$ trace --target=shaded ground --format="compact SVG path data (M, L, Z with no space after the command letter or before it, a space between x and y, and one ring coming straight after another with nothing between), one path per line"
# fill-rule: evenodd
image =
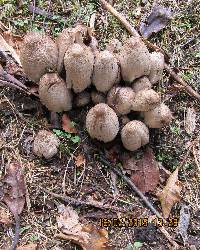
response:
M40 186L59 194L63 192L63 180L65 171L67 171L66 186L66 193L72 197L85 199L91 197L106 204L111 204L132 211L134 216L149 216L150 212L130 190L122 180L117 180L118 195L116 196L113 186L113 179L110 171L101 164L94 156L99 146L88 138L84 126L85 116L89 107L82 110L78 109L70 113L70 117L76 124L81 141L80 145L69 140L62 139L58 156L49 161L37 158L32 154L31 145L33 138L39 129L49 128L49 114L41 105L36 98L30 98L14 90L0 88L0 130L1 136L0 147L1 161L0 177L4 175L6 165L11 161L16 160L23 164L30 202L29 209L25 208L22 217L20 241L20 245L32 242L38 243L41 249L79 249L71 243L58 240L53 237L58 230L56 224L57 206L61 202L46 194L38 188ZM47 1L36 1L36 6L43 10L52 13L51 19L42 15L31 14L28 7L33 2L25 1L14 1L0 1L1 19L5 25L10 27L13 33L22 35L28 30L44 29L48 33L55 36L65 27L81 22L88 24L91 15L95 10L97 14L95 30L102 49L111 38L117 38L124 41L129 35L118 22L115 18L102 9L95 1ZM174 119L170 127L159 131L151 131L151 145L156 155L157 160L167 169L172 171L180 164L190 144L199 134L199 115L200 107L197 101L183 92L177 91L172 91L172 80L165 76L156 88L162 93L162 98L173 112ZM199 46L197 37L199 25L199 9L197 1L163 1L164 5L172 6L175 13L174 18L169 26L150 40L169 52L171 65L178 68L190 85L199 91ZM191 220L189 230L189 237L191 244L198 245L197 241L200 237L200 224L199 180L198 170L191 151L178 177L184 182L183 198L181 203L175 206L172 213L178 214L182 202L191 205ZM127 229L109 229L110 237L118 249L130 249L136 240L143 243L142 249L169 249L168 243L156 228L151 225L147 228ZM127 17L135 27L139 24L141 18L148 14L152 5L152 1L145 1L117 0L114 6ZM110 211L103 211L89 207L80 206L76 208L83 223L91 221L97 225L101 217L118 216ZM197 126L194 134L190 136L185 132L184 125L185 114L188 107L194 107L197 113ZM14 227L0 225L0 249L10 244L14 231ZM80 153L86 157L87 162L85 167L77 168L69 156L76 156ZM160 212L160 205L154 193L147 196ZM172 235L176 236L173 229L169 229Z

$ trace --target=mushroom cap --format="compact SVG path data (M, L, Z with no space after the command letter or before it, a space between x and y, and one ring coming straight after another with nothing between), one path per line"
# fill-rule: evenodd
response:
M94 91L92 91L91 96L92 101L94 104L105 103L106 102L106 98L104 94L100 92Z
M92 81L98 91L105 93L106 92L115 84L118 79L118 76L119 68L117 60L113 54L107 50L105 50L98 53L96 53L95 62L94 66L93 73Z
M56 154L58 150L59 142L58 138L52 133L48 131L44 130L40 130L36 136L33 143L33 153L38 156L41 157L46 157L44 158L49 159L52 157Z
M151 128L160 128L165 126L169 124L171 121L173 117L171 112L167 105L166 105L163 103L162 103L154 109L143 113L144 115L144 121L147 126Z
M68 89L67 88L66 84L63 79L59 77L57 73L47 73L40 79L39 86L39 96L42 103L51 111L58 112L67 111L71 109L72 107L72 96L70 90Z
M153 84L154 84L160 80L162 79L163 72L164 66L164 55L162 53L158 52L152 52L150 55L151 63L151 67L149 77L150 82Z
M75 98L74 102L77 107L81 107L85 106L90 103L91 97L90 93L86 91L82 91L84 92L79 93Z
M135 94L132 88L128 87L113 87L109 92L107 96L107 104L114 109L114 111L119 115L129 114L132 108L132 104L135 97Z
M147 90L142 90L137 93L136 92L135 98L132 103L132 110L135 111L148 111L153 109L157 106L158 106L161 101L160 95L158 93L151 89Z
M20 51L20 57L21 63L25 73L32 81L37 82L38 82L41 77L46 73L51 72L55 72L57 68L58 53L58 49L56 44L51 38L46 35L42 33L34 32L32 32L27 34L24 38L23 44Z
M69 47L69 46L73 44L75 39L73 31L73 29L69 28L67 28L63 30L62 33L59 34L56 40L56 41L58 48L58 56L57 71L60 73L62 70L64 66L64 57L65 53Z
M150 71L151 63L150 58L150 54L146 46L142 40L142 39L137 37L133 37L128 39L121 49L119 56L119 58L121 69L122 78L127 82L133 82L135 79L145 75L149 75Z
M101 103L96 105L92 108L89 111L86 118L86 127L88 132L91 137L104 142L109 142L113 140L116 136L119 130L119 123L118 118L116 114L107 104Z
M128 122L123 128L121 132L121 139L124 146L127 150L134 151L145 145L149 143L149 131L146 125L142 122L137 120L133 120L133 121Z
M113 53L119 53L122 47L122 43L117 39L113 39L107 44L106 49L107 50Z
M91 50L92 49L88 47L83 44L81 45L77 43L76 43L71 46L68 49L65 54L64 58L64 62L66 73L66 80L68 88L72 88L76 94L81 92L88 87L91 83L91 78L93 70L94 60L94 56Z
M136 93L142 90L147 89L151 89L151 83L148 78L144 76L145 77L142 77L138 79L136 79L132 85L132 87L135 93Z

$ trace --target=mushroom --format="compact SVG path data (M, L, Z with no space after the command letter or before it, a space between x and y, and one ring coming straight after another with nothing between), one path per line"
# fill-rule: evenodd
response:
M150 71L150 67L151 63L150 58L150 54L146 46L140 37L133 37L129 38L122 48L119 54L119 58L121 69L122 78L127 82L131 83L132 82L137 78L138 78L145 75L149 75Z
M72 98L70 90L68 89L67 88L66 84L63 79L59 77L57 73L47 73L40 79L39 86L39 96L42 103L51 111L58 112L67 111L71 109L72 105Z
M103 50L105 51L98 52L96 53L95 62L94 66L93 73L92 81L98 91L105 93L106 92L115 84L118 79L118 76L119 68L117 60L113 54L107 50Z
M121 139L123 144L126 149L130 151L134 151L145 145L149 143L149 131L146 125L142 122L137 120L133 120L133 121L128 122L123 128L121 132Z
M132 88L128 87L113 87L109 92L107 98L107 104L114 109L114 110L118 115L122 115L127 114L131 111L132 107L133 99L134 101L135 94Z
M104 94L100 92L94 91L92 91L91 96L92 101L94 104L105 103L106 102L106 98Z
M136 79L132 85L132 87L135 93L136 93L142 90L147 89L151 89L151 83L148 78L144 76L145 77L142 77L138 79Z
M49 159L55 155L58 151L59 141L57 137L52 133L48 131L44 130L40 130L36 136L33 143L33 153L38 156L41 157L43 156L44 157L47 159Z
M85 36L87 32L87 27L83 25L78 25L74 28L67 28L62 31L58 36L56 40L56 41L58 48L58 60L57 71L60 73L62 71L64 62L64 56L69 47L75 42L75 36L76 32L81 32L82 35Z
M160 80L162 79L163 72L164 66L164 55L162 53L158 52L153 52L150 54L151 62L151 67L149 77L150 82L153 84L154 84Z
M75 97L75 98L74 102L77 107L81 107L85 106L90 103L91 97L89 92L85 91L84 91L80 93Z
M88 132L91 137L104 142L109 142L113 140L116 136L119 130L119 123L118 118L116 114L113 109L108 106L107 104L101 103L96 105L92 108L89 111L86 118L86 127Z
M113 53L119 53L122 47L122 43L117 39L113 39L107 44L106 49L107 50Z
M25 73L32 81L37 82L38 82L41 77L46 73L51 72L55 72L57 68L58 52L57 46L51 38L46 35L42 33L34 32L32 32L27 34L24 38L23 44L20 51L20 57L21 63Z
M69 47L65 54L64 59L64 64L66 72L66 80L68 88L72 88L76 94L81 92L88 87L91 83L91 79L93 70L94 60L94 56L92 52L90 47L88 47L84 44L82 40L82 36L80 32L78 33L77 31L76 38L76 43L75 43Z
M169 124L171 121L173 117L171 112L167 105L166 105L163 103L162 103L154 109L151 110L147 112L142 113L144 114L144 120L145 124L151 128L161 128Z
M151 89L147 90L142 90L136 93L135 97L132 103L132 110L135 111L148 111L154 109L161 101L160 95L158 93Z

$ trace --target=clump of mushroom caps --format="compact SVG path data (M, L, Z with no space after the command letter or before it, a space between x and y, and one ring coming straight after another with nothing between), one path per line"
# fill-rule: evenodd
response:
M35 32L29 33L25 36L20 56L24 71L30 79L39 85L39 96L41 101L50 111L57 112L69 111L73 108L82 107L92 102L93 106L89 111L86 118L86 129L91 137L105 143L112 141L119 134L121 134L121 139L124 146L127 150L134 151L149 143L149 128L161 128L169 124L172 119L172 115L169 109L161 100L160 94L153 90L152 86L162 79L164 64L164 56L159 52L150 53L141 38L137 37L130 37L123 45L116 39L112 40L103 51L99 51L97 41L91 36L88 28L82 25L78 25L74 28L70 28L64 29L55 42L51 38L44 34ZM133 119L135 113L138 119Z

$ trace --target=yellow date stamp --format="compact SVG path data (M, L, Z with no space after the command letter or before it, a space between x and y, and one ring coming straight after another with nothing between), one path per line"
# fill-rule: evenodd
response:
M148 217L138 218L126 217L116 218L112 217L114 218L100 218L100 222L99 223L101 227L109 227L120 228L124 227L129 228L143 227L147 227L151 224L150 223L155 225L157 227L170 227L175 228L177 227L179 222L179 218L177 217L169 217L165 222L165 220L161 218L157 218L149 219Z

